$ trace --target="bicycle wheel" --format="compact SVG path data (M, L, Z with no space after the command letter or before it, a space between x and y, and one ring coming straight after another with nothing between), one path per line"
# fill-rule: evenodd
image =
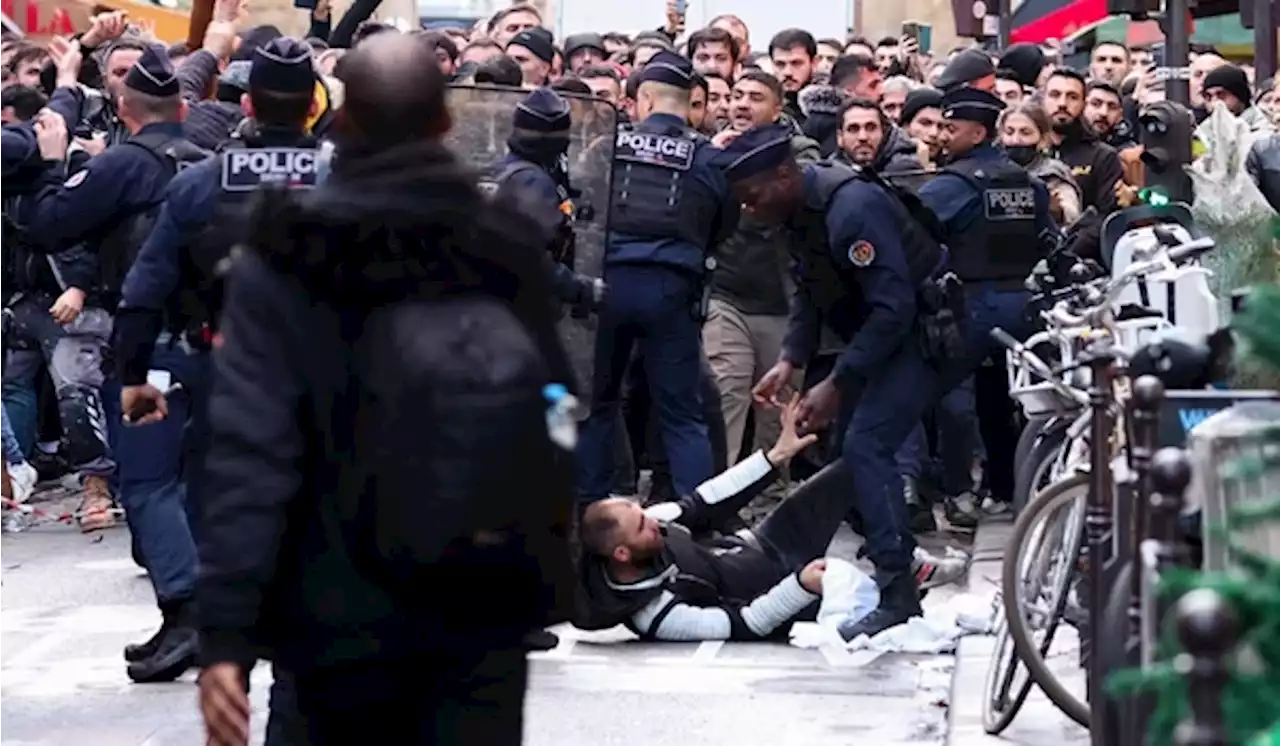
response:
M1049 423L1038 432L1034 440L1018 465L1012 507L1015 515L1019 515L1038 491L1047 485L1055 462L1066 441L1069 423L1062 421Z
M1032 447L1044 431L1046 426L1053 421L1052 417L1039 416L1027 419L1021 431L1015 449L1014 464L1019 465L1025 462Z
M1028 696L1033 680L1017 654L1006 620L1001 614L995 633L997 640L987 672L984 688L982 717L985 732L990 735L999 735L1013 722Z
M1084 530L1085 505L1089 487L1089 475L1077 474L1053 484L1038 493L1016 521L1003 564L1003 600L1006 618L1017 653L1034 681L1055 705L1078 724L1089 728L1089 706L1069 691L1049 668L1046 659L1053 637L1061 621L1077 571ZM1047 570L1051 575L1045 583L1036 577L1039 570ZM1044 636L1036 640L1037 630Z

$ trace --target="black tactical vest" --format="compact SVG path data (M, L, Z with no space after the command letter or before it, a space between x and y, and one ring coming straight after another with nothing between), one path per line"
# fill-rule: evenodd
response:
M679 239L703 250L711 240L712 225L719 206L716 199L691 178L695 154L700 142L696 135L686 128L642 122L630 128L619 128L615 140L609 226L612 232L650 239Z
M297 147L255 147L240 140L233 140L215 156L219 159L218 179L219 192L214 218L196 238L183 256L179 317L170 324L189 328L201 325L213 325L222 309L222 282L233 248L245 238L242 228L246 223L252 199L259 188L313 189L318 181L318 144L308 137Z
M151 231L163 202L162 198L143 206L121 219L107 235L99 246L100 273L104 307L114 311L124 279ZM160 161L166 170L168 180L173 178L179 171L208 157L209 153L197 147L181 137L155 132L133 136L119 147L138 147Z
M812 164L813 178L811 189L806 196L806 211L794 227L802 236L795 244L804 256L796 257L802 273L796 280L804 283L817 308L826 316L840 302L858 302L859 286L852 273L856 271L841 266L832 257L825 224L826 215L839 189L855 179L870 181L889 193L895 214L877 218L894 222L900 230L912 285L919 288L940 269L942 250L929 221L936 221L931 213L918 215L903 200L914 199L914 195L905 195L870 172L856 167L829 161Z
M964 282L988 281L1021 283L1030 273L1041 256L1036 220L1035 192L1031 175L1022 167L1005 158L997 160L964 159L946 167L944 171L961 177L978 192L981 211L977 219L961 234L949 236L950 266Z

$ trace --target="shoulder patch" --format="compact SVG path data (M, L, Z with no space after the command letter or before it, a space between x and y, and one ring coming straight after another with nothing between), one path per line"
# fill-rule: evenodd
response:
M62 188L69 189L74 189L83 183L87 178L87 170L80 170L65 181Z
M873 263L876 255L874 247L869 241L861 240L854 243L850 248L848 252L849 261L856 267L866 267Z

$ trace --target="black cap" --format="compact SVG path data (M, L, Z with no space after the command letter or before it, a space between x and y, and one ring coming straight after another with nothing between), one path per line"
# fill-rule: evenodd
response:
M553 38L550 32L545 29L538 27L537 28L527 29L519 33L509 41L507 47L514 45L522 46L527 49L537 58L549 64L553 61L555 53Z
M942 90L966 84L994 74L995 67L987 53L979 49L971 48L962 51L950 62L939 77L937 83Z
M1046 62L1044 54L1039 45L1025 42L1014 44L1007 48L1001 56L998 65L998 69L1010 71L1017 82L1025 87L1035 87L1039 76Z
M908 125L920 111L926 108L942 108L943 95L941 91L931 88L919 88L908 92L903 105L900 124L904 126Z
M716 161L721 164L727 177L732 183L774 169L792 157L792 139L795 133L788 124L770 124L749 129L729 143L716 157Z
M594 49L607 56L607 50L605 46L603 36L597 33L581 33L568 36L565 40L563 46L566 59L570 57L577 51L585 49Z
M299 94L313 92L316 80L310 48L304 43L290 37L278 37L255 52L249 76L249 86L251 90L259 90L287 94Z
M157 45L149 45L135 64L129 71L124 82L125 86L138 92L159 98L175 97L180 94L180 85L172 65L165 50Z
M244 30L238 34L239 44L230 57L231 61L240 60L251 61L257 50L284 34L274 25L260 25Z
M943 119L969 121L984 125L994 135L999 116L1005 105L1003 101L990 92L963 86L950 90L944 94L942 99Z
M1241 68L1230 64L1225 64L1209 71L1204 77L1202 89L1206 91L1211 88L1222 88L1233 95L1247 106L1252 103L1252 97L1246 74Z
M640 79L640 83L655 82L673 86L687 90L692 89L694 72L691 62L684 57L674 52L663 50L654 55L645 66Z
M571 125L571 110L567 101L552 89L544 87L533 90L517 107L513 119L514 129L540 133L550 133L567 132Z

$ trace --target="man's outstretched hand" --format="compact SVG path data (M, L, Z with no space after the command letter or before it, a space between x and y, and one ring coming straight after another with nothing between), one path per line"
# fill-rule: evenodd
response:
M799 435L797 422L800 409L801 396L797 393L792 395L790 401L780 410L781 430L778 440L766 455L770 463L776 467L784 465L790 461L794 456L815 442L819 436L815 434Z

